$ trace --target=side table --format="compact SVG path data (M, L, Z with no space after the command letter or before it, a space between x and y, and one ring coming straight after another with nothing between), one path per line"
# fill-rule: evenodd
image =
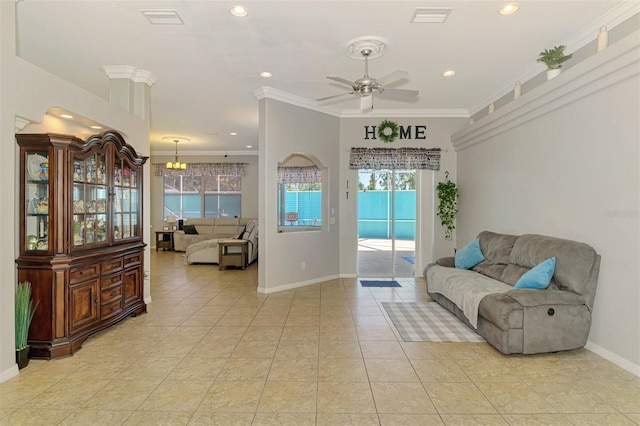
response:
M156 252L160 248L174 250L174 242L173 237L174 231L165 230L163 231L155 231L156 237ZM164 239L167 234L169 237L168 239Z
M227 266L241 267L244 271L246 269L248 249L248 240L228 239L223 239L218 241L219 251L219 269L222 270Z

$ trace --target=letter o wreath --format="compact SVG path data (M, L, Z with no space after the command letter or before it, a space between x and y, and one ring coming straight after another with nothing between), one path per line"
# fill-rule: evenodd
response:
M392 143L398 138L399 134L399 127L397 123L387 120L383 120L380 124L377 130L377 136L385 143Z

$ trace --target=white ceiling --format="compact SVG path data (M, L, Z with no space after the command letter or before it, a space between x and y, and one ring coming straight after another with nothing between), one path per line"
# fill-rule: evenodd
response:
M65 1L23 0L17 4L18 52L19 56L105 99L109 98L109 80L102 68L106 65L127 65L150 72L158 78L151 89L152 115L151 143L153 153L172 153L176 145L161 138L178 135L192 140L179 146L180 153L256 151L258 143L258 108L254 90L265 85L309 100L341 93L349 88L324 78L332 75L354 80L362 76L364 69L363 61L349 59L342 50L351 39L364 36L382 37L388 41L388 53L370 62L369 75L379 78L397 69L407 70L410 76L389 87L420 90L420 97L407 101L374 99L375 113L419 110L425 113L473 114L512 88L515 82L542 71L544 66L535 62L538 53L545 48L567 43L569 53L594 38L598 28L615 18L629 2L606 0L599 1L563 0L544 1L520 0L521 8L515 15L501 16L496 12L505 1L242 1L250 13L246 18L233 17L228 11L234 3L223 1L88 1ZM444 7L454 8L445 24L410 23L416 7ZM139 9L174 9L182 19L185 25L150 25ZM351 114L360 107L360 99L356 97L330 105ZM447 79L440 75L446 69L456 69L457 75ZM265 80L258 75L262 71L270 71L274 77Z

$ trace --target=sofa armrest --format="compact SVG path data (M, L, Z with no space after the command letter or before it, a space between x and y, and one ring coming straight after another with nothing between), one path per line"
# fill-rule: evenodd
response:
M436 264L437 264L444 267L455 267L455 258L453 257L443 257L436 260Z
M545 290L523 289L515 289L507 291L506 295L515 300L523 306L528 307L553 304L558 305L573 305L577 306L586 304L586 301L584 297L578 294L572 292L559 290Z

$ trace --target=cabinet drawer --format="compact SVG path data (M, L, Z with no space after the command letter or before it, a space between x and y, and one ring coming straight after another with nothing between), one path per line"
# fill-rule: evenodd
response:
M106 261L103 261L101 265L102 271L102 275L107 274L121 270L122 270L123 266L123 258L119 257L119 258L110 259Z
M132 255L124 256L124 268L134 265L140 264L142 260L140 252Z
M107 304L112 302L116 300L117 299L121 299L122 297L122 286L121 286L108 290L103 290L101 293L101 303L103 304Z
M101 306L101 320L108 319L108 318L117 314L122 311L122 300L120 299L114 302Z
M103 276L101 279L101 290L104 291L109 289L112 287L117 286L122 284L122 273L111 274L113 275Z
M75 267L70 269L70 282L71 284L84 281L93 278L97 277L99 274L99 265L97 264L87 266Z

